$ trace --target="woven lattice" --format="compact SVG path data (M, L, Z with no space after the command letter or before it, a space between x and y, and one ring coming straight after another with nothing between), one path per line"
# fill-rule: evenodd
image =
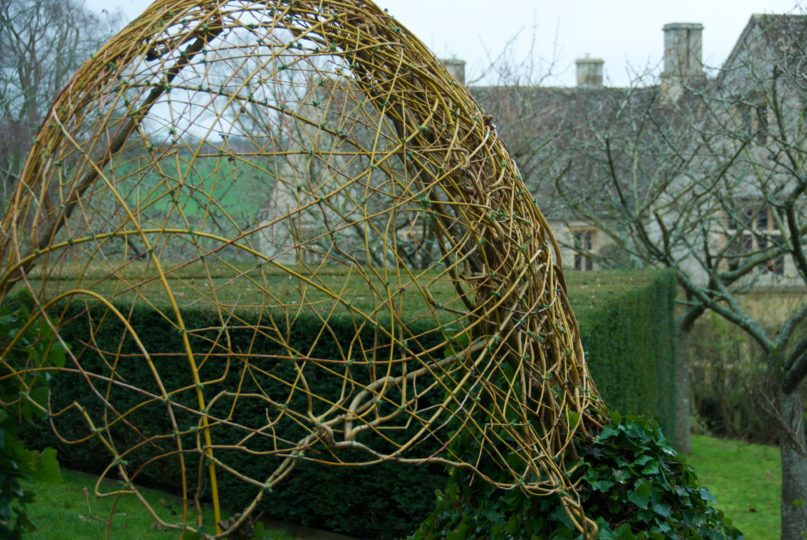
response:
M473 470L485 481L539 495L559 493L579 528L592 532L565 470L573 436L597 424L600 408L566 296L554 239L490 120L425 47L389 15L363 0L158 0L87 62L57 99L40 132L3 225L1 298L26 287L57 332L84 327L80 338L73 337L64 376L86 387L94 407L51 400L50 418L64 442L102 444L110 473L125 479L127 493L147 468L168 463L177 473L184 502L182 522L148 508L162 525L195 529L199 524L192 503L200 492L211 496L219 522L219 484L225 476L255 493L252 505L217 532L232 530L304 459L338 465L437 461ZM180 350L146 350L135 306L148 306L157 324L179 336ZM142 413L165 416L165 433L141 431L136 418ZM262 459L273 468L268 477L250 478L240 464ZM216 323L199 328L188 322L190 310L209 312ZM64 434L61 421L79 414L87 429ZM262 411L260 424L243 423L243 408ZM27 366L2 366L23 380L38 360ZM295 327L309 333L307 349L294 344ZM324 342L339 344L328 358L318 354ZM183 382L165 374L179 366L188 376ZM355 335L345 341L334 336L347 325ZM139 365L143 383L124 375ZM135 459L145 447L153 450L146 463ZM221 379L234 375L239 384L222 386ZM316 317L318 330L299 325Z

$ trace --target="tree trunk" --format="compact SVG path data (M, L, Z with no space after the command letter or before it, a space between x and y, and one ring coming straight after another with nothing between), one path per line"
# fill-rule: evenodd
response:
M691 452L691 392L689 368L689 354L690 332L680 330L677 334L674 390L675 400L675 420L674 431L670 437L675 447L679 452L687 454Z
M782 468L781 517L781 540L804 540L807 536L807 452L805 452L805 432L803 420L803 409L801 391L797 389L791 393L782 394L780 400L780 410L784 423L789 429L790 433L783 432L780 436L780 445Z

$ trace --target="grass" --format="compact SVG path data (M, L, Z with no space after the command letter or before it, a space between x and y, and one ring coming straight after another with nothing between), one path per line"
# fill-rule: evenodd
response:
M702 484L710 490L717 500L717 505L748 538L754 540L778 540L780 524L779 506L780 462L777 448L703 436L692 436L692 454L687 458L694 468ZM29 508L29 515L39 529L28 537L35 540L47 540L103 538L114 498L97 498L93 494L96 477L72 471L63 470L63 484L39 484L35 486L36 500ZM174 539L178 537L176 531L160 531L153 526L154 521L134 497L125 495L118 503L109 536L117 540L162 539ZM176 516L179 511L179 499L156 490L143 490L144 495L163 515ZM294 540L295 536L282 529L267 530L267 538L274 540ZM119 488L119 484L113 481L105 481L102 485L103 490ZM206 509L205 522L212 522L211 510Z
M776 447L750 444L729 440L700 436L692 436L692 453L688 460L694 468L702 484L709 489L717 500L717 505L750 540L774 540L779 538L780 524L780 483L781 475L779 451Z
M58 484L37 484L33 487L36 494L35 501L29 507L29 516L38 529L25 537L34 540L93 539L104 538L107 525L116 497L97 497L93 494L97 477L67 470L62 470L63 482ZM146 511L143 505L133 495L125 495L118 500L110 527L110 538L117 540L175 540L180 536L176 530L161 530L155 526L154 520ZM181 509L179 499L158 491L143 489L142 493L166 522L179 521ZM266 537L275 540L292 540L296 537L283 530L273 529L267 531ZM102 484L101 491L106 492L121 488L121 483L106 479ZM212 509L204 508L205 523L213 523Z

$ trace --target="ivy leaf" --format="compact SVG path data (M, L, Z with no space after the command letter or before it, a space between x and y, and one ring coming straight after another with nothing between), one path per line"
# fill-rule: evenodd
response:
M643 472L646 475L658 475L660 471L658 462L653 462L644 467Z
M48 351L48 355L47 356L49 365L55 367L59 368L63 368L65 364L66 357L65 350L57 343L52 345Z
M606 492L614 486L616 483L610 480L604 479L596 481L590 483L592 489L596 491Z
M653 510L656 514L665 518L670 518L672 514L670 506L665 504L657 504L653 506Z
M264 523L259 520L254 523L254 539L259 540L264 540L266 537L266 532Z
M717 502L716 500L711 494L708 489L704 488L700 488L699 491L701 498L708 502L713 504Z
M30 395L31 400L38 405L44 408L47 407L47 403L49 392L48 388L45 386L37 386L31 390Z
M619 433L618 431L609 426L605 426L601 431L598 437L598 441L604 441L618 435Z
M53 484L62 482L62 479L58 462L56 458L57 453L55 449L47 448L40 453L38 467L32 477L37 481Z
M496 524L504 524L505 520L503 514L499 511L495 509L490 509L483 514L486 519L490 522Z
M466 520L464 518L459 526L454 530L450 532L446 535L446 540L464 540L467 536L469 527Z
M627 497L628 501L632 503L641 509L648 509L649 504L652 493L652 487L650 482L643 481L632 491L628 492Z

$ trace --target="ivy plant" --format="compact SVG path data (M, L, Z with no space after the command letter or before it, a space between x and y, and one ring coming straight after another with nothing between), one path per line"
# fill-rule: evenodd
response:
M32 481L56 482L61 480L55 449L46 449L40 452L27 449L17 433L21 421L28 421L45 416L49 375L48 370L30 369L26 368L63 367L65 362L65 350L57 341L47 320L42 317L37 318L34 323L26 326L32 315L33 303L29 296L19 295L0 306L0 420L0 538L16 539L34 528L26 512L26 505L33 500L34 494L27 485Z
M701 487L694 472L666 441L657 424L637 417L624 417L611 411L609 422L591 442L577 442L581 459L574 470L583 507L589 517L598 523L600 539L739 539L744 537L713 504L714 500L706 488ZM572 540L581 537L567 516L557 496L529 497L518 490L502 492L481 482L471 482L467 472L452 470L445 489L437 492L436 507L412 538L420 540L462 540L475 538Z

